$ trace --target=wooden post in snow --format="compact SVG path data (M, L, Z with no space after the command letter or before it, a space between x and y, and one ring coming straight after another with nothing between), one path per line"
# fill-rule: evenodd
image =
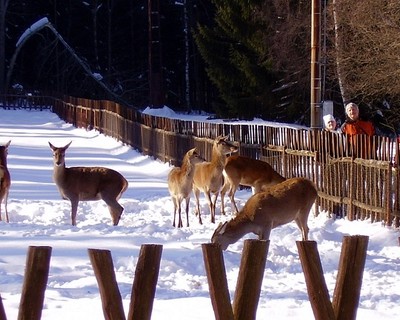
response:
M22 290L18 316L18 320L40 320L42 312L45 292L48 278L50 260L52 248L46 246L40 247L30 246L28 252L26 263L26 267L23 287Z
M110 250L88 249L88 252L99 287L100 294L102 302L104 318L108 320L116 319L120 320L124 320L125 316L123 308L122 299L118 287L115 275L113 263Z
M202 244L203 257L208 281L210 295L215 317L216 320L233 320L233 311L232 309L227 281L225 268L222 251L219 245L211 243Z

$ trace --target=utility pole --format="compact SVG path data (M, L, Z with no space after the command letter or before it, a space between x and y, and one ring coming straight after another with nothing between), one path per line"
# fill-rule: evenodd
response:
M153 107L162 107L165 101L163 85L162 68L162 58L160 26L160 11L159 0L148 0L148 23L149 27L148 34L149 76L149 105Z
M311 13L311 95L310 99L311 115L311 121L310 125L311 129L317 129L322 128L322 117L321 94L321 81L320 58L320 46L321 38L320 34L321 26L321 0L312 0Z

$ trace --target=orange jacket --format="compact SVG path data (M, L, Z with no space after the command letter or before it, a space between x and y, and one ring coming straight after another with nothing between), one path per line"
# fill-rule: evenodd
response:
M345 122L343 126L342 127L342 132L349 135L361 134L365 134L371 136L375 135L375 129L371 121L355 120L357 121L353 121Z

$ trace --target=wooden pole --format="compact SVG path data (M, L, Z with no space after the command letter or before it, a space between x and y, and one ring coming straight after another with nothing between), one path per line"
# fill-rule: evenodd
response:
M211 243L202 244L203 258L205 266L208 282L210 295L215 317L216 320L233 320L233 311L232 309L227 281L225 268L222 251L219 245Z
M115 275L113 263L110 251L108 250L88 249L88 252L98 284L102 303L104 318L107 320L125 320L125 316L123 308L122 299L118 287Z
M141 246L138 262L136 268L134 281L132 290L131 299L128 317L129 320L139 319L142 320L150 320L151 316L156 287L159 271L162 249L162 245L156 245L148 244Z
M311 73L311 94L310 98L311 110L311 121L310 125L311 129L320 129L322 125L321 99L321 89L320 54L320 37L321 5L320 0L312 0L311 3L311 67L310 65Z
M25 275L18 315L18 320L40 320L43 306L44 298L48 277L50 260L52 248L50 247L38 247L30 246L28 252L26 263Z
M250 239L244 241L244 245L236 289L233 307L234 319L256 319L256 314L261 288L269 245L269 240L256 240Z
M330 299L329 294L324 277L316 242L314 241L296 241L305 279L310 302L316 320L331 320L335 319L334 313Z
M336 319L356 319L357 311L361 289L363 272L365 264L367 247L369 238L366 236L359 236L345 236L343 240L342 250L338 270L338 275L334 292L333 301L333 307Z

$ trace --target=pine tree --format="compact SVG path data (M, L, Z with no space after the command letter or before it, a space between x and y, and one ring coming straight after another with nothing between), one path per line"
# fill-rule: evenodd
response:
M263 21L256 16L263 2L258 0L212 0L215 6L215 25L211 27L199 24L195 37L196 43L203 58L207 64L207 73L211 80L217 87L223 102L214 108L220 116L229 117L252 118L256 116L271 118L274 104L274 97L272 91L275 76L268 59L268 50L263 39L267 27Z

